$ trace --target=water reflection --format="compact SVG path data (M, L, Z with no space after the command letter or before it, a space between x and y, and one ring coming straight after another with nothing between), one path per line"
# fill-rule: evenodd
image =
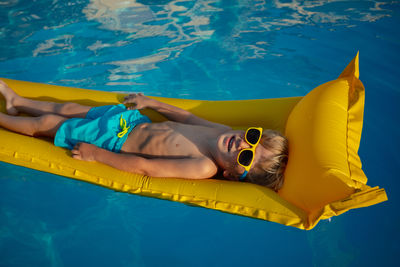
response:
M312 33L321 29L335 31L341 28L357 27L362 23L372 23L392 15L395 2L324 0L317 1L279 0L270 1L262 0L244 0L232 1L210 0L165 0L161 1L89 0L63 1L49 0L38 3L30 1L10 1L0 1L0 58L7 68L4 74L21 72L21 64L11 64L15 69L10 69L6 61L24 58L28 58L24 65L34 69L45 62L51 62L57 67L46 72L49 77L45 80L75 86L95 88L99 85L145 85L155 88L148 77L156 75L160 82L170 83L172 78L175 84L172 90L188 84L195 87L197 80L190 81L191 77L206 77L204 83L216 84L214 90L226 90L221 74L240 70L244 63L255 60L269 61L290 54L290 46L283 47L276 39L289 36L290 43L304 40L308 42L316 40L320 35ZM160 81L164 76L166 81Z
M94 52L104 48L118 47L132 41L146 38L165 37L168 41L159 43L159 47L153 44L154 50L143 56L114 61L107 63L116 67L110 71L109 80L114 84L121 79L131 80L133 73L140 73L158 68L158 63L177 58L188 47L196 43L213 38L218 40L221 47L226 50L233 52L238 62L253 59L263 59L266 55L277 56L282 56L281 53L269 52L270 42L265 41L272 38L268 33L294 26L326 24L338 26L353 27L354 21L365 21L372 22L391 14L391 10L387 8L390 3L365 1L361 8L352 8L351 4L339 0L335 1L328 0L320 1L266 1L262 0L254 1L243 0L233 7L235 12L232 25L223 25L223 17L220 13L229 12L230 7L221 4L219 0L197 1L184 0L166 1L153 1L91 0L83 12L88 20L100 23L100 28L116 32L129 33L125 41L109 42L97 41L87 47ZM225 28L216 34L219 27ZM213 19L217 24L210 23Z
M354 21L364 21L373 22L387 16L391 16L391 11L389 8L394 2L388 2L363 1L361 7L354 8L351 3L345 1L339 0L302 1L293 0L288 2L286 1L274 0L274 4L276 8L281 9L285 8L292 11L289 15L289 19L278 20L273 22L273 25L280 25L289 26L298 24L321 23L344 23Z
M99 28L117 32L121 32L129 34L125 37L125 41L120 41L112 43L97 40L95 43L88 46L89 49L96 52L104 48L115 47L147 38L165 37L166 39L158 44L154 42L150 44L155 48L148 53L142 56L108 62L107 64L115 66L114 68L109 70L110 74L108 78L110 80L109 85L128 85L139 84L131 79L141 77L140 74L132 76L133 73L141 73L157 68L158 63L178 57L185 48L203 40L209 39L213 35L214 31L210 25L210 17L221 10L212 6L216 1L167 1L163 4L147 5L135 1L111 0L92 0L83 11L86 17L90 21L96 21L100 24Z

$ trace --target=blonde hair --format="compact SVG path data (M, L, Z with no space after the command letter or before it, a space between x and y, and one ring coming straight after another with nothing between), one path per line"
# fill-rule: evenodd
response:
M273 130L265 130L260 141L260 145L261 145L266 149L273 153L272 157L260 159L257 164L255 164L248 174L245 180L249 182L265 186L270 188L276 191L282 187L284 179L284 172L287 164L288 158L288 142L287 138L277 131Z

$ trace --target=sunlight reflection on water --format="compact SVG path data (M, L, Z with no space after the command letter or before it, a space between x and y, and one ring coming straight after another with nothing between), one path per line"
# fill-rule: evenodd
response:
M61 54L66 55L52 82L91 87L100 84L125 87L134 85L151 86L152 73L161 83L165 83L173 77L175 81L180 79L170 65L183 66L190 74L180 72L180 76L187 76L176 87L189 86L197 83L194 76L199 75L215 84L215 91L221 94L227 89L222 87L221 72L234 72L240 70L246 62L261 60L267 64L271 60L290 54L290 49L277 46L277 34L292 36L292 28L296 29L296 38L302 39L315 40L304 27L324 28L329 31L334 31L343 27L356 27L359 22L373 22L392 15L391 2L364 1L351 3L338 0L334 1L285 1L241 0L236 3L217 0L202 0L196 1L184 0L164 1L83 0L71 2L55 1L48 4L48 9L35 8L37 4L31 3L23 5L22 1L4 1L0 3L9 12L2 14L0 39L5 39L17 46L26 48L18 51L17 57L27 57L31 67L40 64L47 57L47 61L58 60L57 56ZM2 60L13 59L12 53L7 53L12 47L3 45L4 51L0 57ZM199 63L198 58L213 57L215 61L211 66ZM8 70L14 74L22 69ZM167 73L168 77L163 78L161 73Z

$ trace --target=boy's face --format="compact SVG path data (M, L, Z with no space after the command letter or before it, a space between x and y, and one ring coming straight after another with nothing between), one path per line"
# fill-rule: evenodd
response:
M221 135L220 136L217 141L218 155L216 160L219 165L224 171L224 177L234 180L238 180L238 179L243 173L245 171L243 167L238 164L237 159L239 152L243 149L252 147L245 141L245 131L239 130L233 130L228 132ZM261 145L257 145L255 152L253 167L261 159L272 155L272 153L266 149Z

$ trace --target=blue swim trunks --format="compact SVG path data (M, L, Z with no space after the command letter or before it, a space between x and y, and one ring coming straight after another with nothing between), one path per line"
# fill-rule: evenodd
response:
M54 141L54 145L71 149L78 143L83 142L93 144L99 147L115 152L120 152L121 149L129 134L134 128L136 126L142 123L147 123L151 122L149 118L143 115L137 110L127 110L123 104L113 105L97 107L90 109L85 118L74 118L66 120L60 127L57 132Z

